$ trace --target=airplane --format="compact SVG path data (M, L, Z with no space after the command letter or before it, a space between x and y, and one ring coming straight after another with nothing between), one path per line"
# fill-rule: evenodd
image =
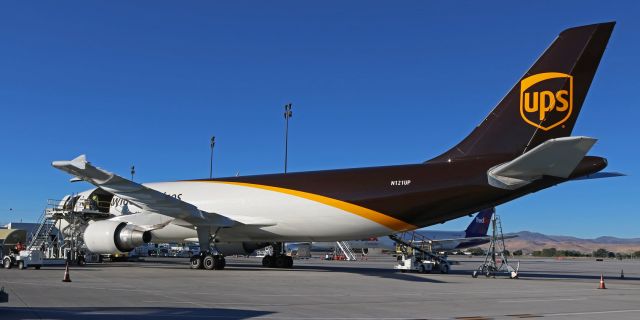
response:
M128 206L127 213L89 223L84 232L84 240L88 249L95 253L125 252L150 241L166 242L193 239L201 245L201 254L191 259L191 269L225 269L224 255L274 245L274 253L263 258L264 267L291 268L294 260L284 254L283 243L345 240L381 236L426 227L499 205L558 184L574 180L608 177L617 174L600 172L607 166L606 158L586 155L597 140L593 138L571 134L615 24L608 22L570 28L563 31L497 105L463 140L449 150L429 160L415 164L192 180L140 184L95 166L82 155L70 161L53 161L52 166L94 185L96 189L85 191L84 196L110 202L109 211Z
M485 244L491 241L491 237L487 235L492 216L495 212L495 208L489 208L480 211L471 221L466 230L456 231L422 230L415 231L420 236L429 239L429 244L432 250L438 252L447 252L465 249ZM355 240L347 241L351 249L356 250L362 250L374 248L378 248L390 250L395 250L396 244L393 240L388 237L373 237L362 240ZM311 251L332 251L335 247L335 242L313 242L311 245ZM518 237L515 235L505 235L503 239L508 239ZM295 248L296 243L288 244L287 245Z

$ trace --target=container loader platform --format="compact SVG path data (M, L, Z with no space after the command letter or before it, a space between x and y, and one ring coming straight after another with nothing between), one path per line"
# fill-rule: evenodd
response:
M413 271L423 273L428 273L434 271L438 271L445 274L450 272L451 265L445 257L433 253L431 246L431 240L415 232L411 231L390 235L389 236L397 245L396 251L399 255L397 257L397 263L393 268L402 272Z

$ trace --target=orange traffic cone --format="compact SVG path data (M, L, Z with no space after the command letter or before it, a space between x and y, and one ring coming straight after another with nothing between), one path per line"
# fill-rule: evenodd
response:
M69 263L67 262L66 264L64 278L63 277L62 282L71 282L70 276L69 273Z
M601 274L600 284L599 285L598 289L606 289L605 283L604 281L603 274Z

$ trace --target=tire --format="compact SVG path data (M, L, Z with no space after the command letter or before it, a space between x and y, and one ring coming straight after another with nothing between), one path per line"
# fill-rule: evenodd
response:
M278 268L286 268L288 264L287 259L288 257L283 255L279 255L281 256L276 257L275 262L275 267Z
M6 257L3 261L3 265L5 269L11 269L12 267L12 262L10 257Z
M272 268L273 268L275 263L273 256L269 255L267 255L262 259L262 263L263 267Z
M212 270L216 269L217 260L214 256L207 254L202 261L202 266L203 264L204 269L208 270Z
M41 266L40 265L36 265L35 268L36 270L40 270L41 268Z
M203 261L199 256L195 256L190 259L190 265L191 269L202 269L203 267Z
M214 259L214 266L215 270L222 270L224 269L226 265L226 261L224 257L222 256L215 256Z
M25 268L24 261L19 261L18 263L18 267L20 270L24 270Z
M422 264L421 264L418 269L419 273L426 273L426 269L424 265Z
M448 264L444 263L440 265L440 273L444 274L448 274L450 269Z
M287 263L286 268L293 268L294 260L293 262L293 257L287 256Z

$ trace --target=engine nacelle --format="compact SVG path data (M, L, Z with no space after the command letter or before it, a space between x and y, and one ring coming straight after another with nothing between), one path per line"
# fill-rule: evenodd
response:
M128 252L141 245L150 242L152 237L150 232L140 230L137 226L118 221L103 220L90 223L86 228L84 232L84 241L87 247L91 252L99 254L106 254L124 252Z
M216 242L215 245L216 250L220 253L224 255L247 255L251 254L255 250L263 248L271 244L270 243L264 242Z

